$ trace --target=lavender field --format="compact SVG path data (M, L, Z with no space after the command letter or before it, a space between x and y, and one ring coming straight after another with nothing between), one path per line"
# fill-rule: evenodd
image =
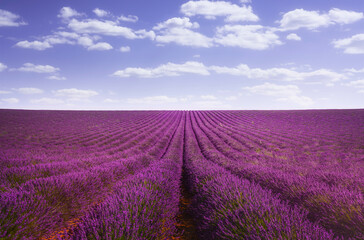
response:
M46 111L0 110L0 239L364 239L364 110L248 111Z

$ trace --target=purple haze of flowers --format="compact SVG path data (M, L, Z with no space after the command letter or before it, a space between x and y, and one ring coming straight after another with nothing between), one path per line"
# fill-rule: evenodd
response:
M182 185L187 186L192 202L190 208L197 228L196 237L202 239L364 239L364 165L364 110L257 111L134 111L124 112L0 110L0 239L169 239L183 235L179 226L182 217L180 203L184 193L181 189ZM186 175L182 179L182 168Z

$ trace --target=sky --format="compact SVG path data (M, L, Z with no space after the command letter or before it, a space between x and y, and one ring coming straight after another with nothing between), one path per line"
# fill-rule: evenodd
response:
M188 110L315 109L333 109L364 108L364 0L278 0L231 0L222 1L202 0L196 1L168 0L71 0L0 0L0 109L124 110Z

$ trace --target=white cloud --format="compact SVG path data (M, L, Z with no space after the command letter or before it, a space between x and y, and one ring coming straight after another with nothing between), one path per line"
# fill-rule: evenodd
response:
M31 103L42 104L46 104L53 105L60 104L64 103L64 101L60 99L55 98L51 98L43 97L45 98L35 99L30 100Z
M68 101L88 101L89 99L90 98L99 95L99 93L93 90L83 90L74 88L71 88L67 89L60 89L52 92L56 95L54 96L65 97L66 97Z
M352 81L351 82L344 84L344 85L356 88L357 90L358 88L358 93L364 93L364 79L360 80Z
M25 88L12 89L22 94L40 94L44 92L43 90L38 88L27 87Z
M105 42L100 42L98 43L97 43L89 47L88 46L88 50L95 50L99 51L110 50L114 48L109 44Z
M107 98L106 100L105 98L103 102L108 103L118 103L121 101L119 100L113 99Z
M3 70L7 69L7 66L4 64L0 62L0 72L5 71Z
M155 40L160 43L175 43L179 45L185 46L204 47L209 47L213 46L212 39L190 29L194 29L199 28L199 24L195 22L191 23L189 18L183 17L185 18L173 18L169 19L164 22L158 24L152 29L158 31L157 35Z
M360 20L364 18L364 16L362 12L348 11L335 8L334 8L330 10L328 15L329 15L331 21L340 24L350 24Z
M178 100L179 99L166 96L153 96L153 97L135 98L131 98L127 99L127 103L132 104L159 104L170 103L174 103L178 101Z
M130 15L126 16L122 15L118 17L117 20L120 21L129 22L133 22L133 23L138 21L138 17L133 15Z
M128 39L140 39L149 37L153 39L154 35L153 31L147 31L143 30L135 31L129 28L117 25L117 22L109 21L103 21L95 19L88 19L80 21L76 19L73 19L69 22L68 27L77 33L92 34L99 34L109 36L120 36L124 37Z
M358 34L351 37L343 39L335 40L332 42L335 48L344 49L344 53L351 54L364 54L364 34Z
M122 46L122 48L121 46L119 50L122 52L130 52L131 48L128 46Z
M114 76L126 78L124 77L153 78L168 76L179 76L182 74L187 73L203 75L208 75L210 74L206 66L199 62L189 61L182 64L169 63L161 65L155 68L127 68L123 70L116 71L113 75Z
M26 25L28 24L22 21L19 21L20 16L17 15L8 11L0 9L0 27L17 27L22 25Z
M11 104L14 104L19 102L19 99L15 98L5 98L1 99L1 101Z
M282 18L279 22L282 30L296 30L300 28L304 28L312 30L322 27L326 27L330 25L337 24L349 24L357 21L363 18L363 13L351 11L341 10L342 9L333 8L327 13L321 13L317 11L309 11L302 9L297 9L288 12L284 14Z
M17 71L27 72L44 73L54 73L60 70L61 69L48 65L37 65L30 63L26 63L21 67L16 69L12 69L10 70Z
M12 91L8 91L0 90L0 94L10 94L11 92Z
M258 68L251 68L245 64L241 64L235 67L230 67L212 66L208 68L213 71L219 74L227 74L237 76L242 76L246 77L250 79L272 79L286 81L299 81L306 80L304 81L329 82L336 82L346 78L344 74L337 73L327 69L320 69L312 71L304 72L300 72L292 69L284 68L270 68L266 69Z
M301 41L301 37L294 33L291 33L287 35L286 39L288 40Z
M183 18L174 17L174 18L169 19L161 23L157 24L157 26L153 27L153 30L159 30L167 28L193 28L191 29L199 28L199 24L196 22L191 23L190 19L185 17Z
M214 41L224 46L229 46L238 47L256 50L263 50L276 45L280 45L283 43L279 40L279 36L274 33L271 29L258 25L224 25L226 26L216 28L218 29L214 38Z
M24 41L19 42L14 46L25 48L29 48L37 50L43 50L51 48L55 45L60 44L79 45L89 50L108 50L113 49L111 45L105 42L100 42L94 43L101 38L97 36L93 36L86 34L80 34L68 32L56 32L54 34L42 37L43 41L32 41L34 42Z
M60 12L57 16L62 19L67 20L74 17L82 16L84 14L79 13L75 10L69 7L63 7L60 11Z
M313 104L314 103L312 99L306 96L301 96L301 91L298 86L294 85L278 85L267 82L263 84L250 87L244 87L243 89L251 93L261 95L274 97L277 101L281 101L292 102L299 105L304 106L309 106Z
M203 95L202 94L201 99L206 100L216 100L217 98L215 96L211 95Z
M109 11L108 13L107 11L97 8L92 11L99 17L104 17L108 15L109 15Z
M240 6L224 1L211 1L201 0L199 1L191 1L184 3L181 7L181 12L187 16L192 17L192 16L201 15L208 19L214 19L217 17L225 17L226 22L251 21L258 21L259 17L253 13L251 6L244 6L246 5Z
M241 3L252 3L252 0L240 0Z
M48 79L53 80L64 80L68 79L65 77L54 75L47 77Z
M15 46L23 48L33 49L41 51L50 48L52 48L52 46L49 42L43 41L44 42L38 41L34 41L30 42L26 40L27 41L21 41L15 44Z
M348 69L345 69L343 70L351 74L364 73L364 68L360 69L357 69L352 68Z

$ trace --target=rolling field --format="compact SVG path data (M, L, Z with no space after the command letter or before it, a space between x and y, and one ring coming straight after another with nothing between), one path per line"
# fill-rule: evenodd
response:
M0 110L0 239L364 239L364 110L249 111L42 111Z

